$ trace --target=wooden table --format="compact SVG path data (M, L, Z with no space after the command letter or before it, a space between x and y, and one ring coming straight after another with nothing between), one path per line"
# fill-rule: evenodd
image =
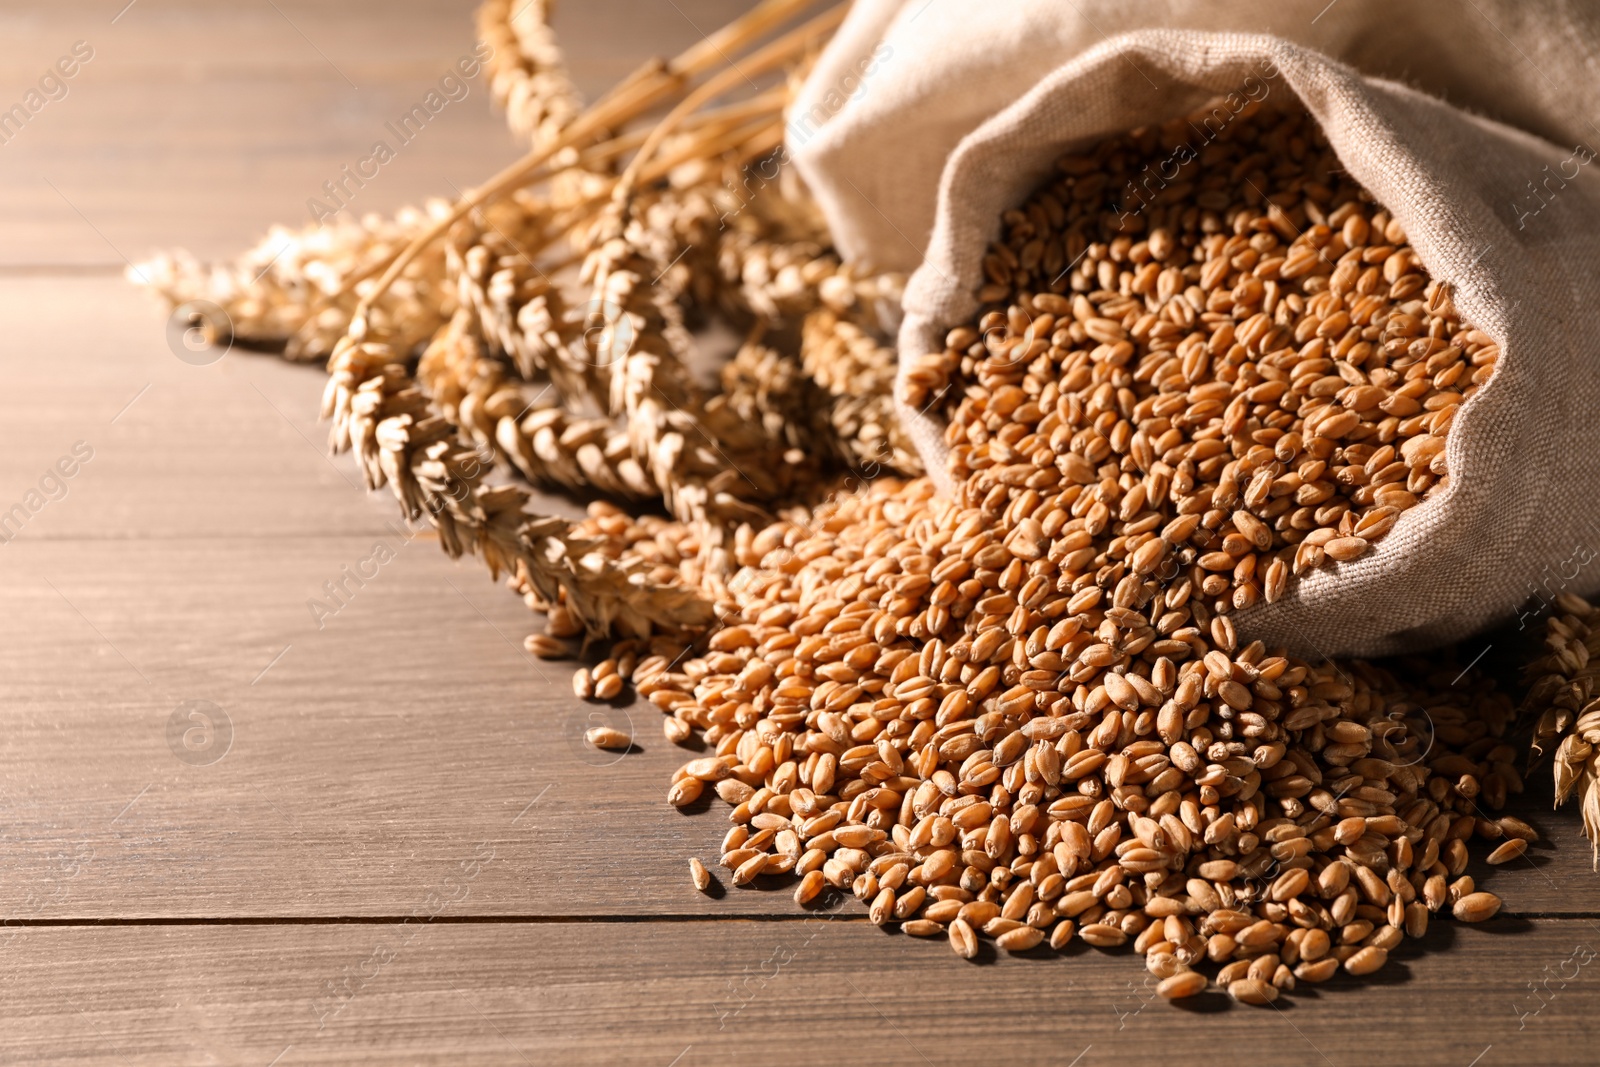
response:
M1184 1010L1156 1000L1137 958L1082 949L965 964L945 948L870 927L857 905L808 918L783 890L693 891L685 858L713 858L725 826L719 808L684 816L663 800L678 754L660 738L649 705L602 711L572 698L564 669L525 656L526 610L472 560L452 564L426 535L407 540L388 496L366 496L347 457L327 459L317 415L322 373L237 351L206 367L174 358L157 305L121 278L127 261L175 244L212 258L238 252L271 222L308 220L306 202L471 47L470 2L99 0L0 7L0 107L7 108L80 40L94 55L0 152L0 512L23 503L27 523L0 551L0 946L0 1062L190 1064L626 1062L664 1067L727 1062L1034 1063L1188 1062L1448 1065L1594 1062L1600 991L1600 885L1573 809L1551 815L1542 771L1522 808L1552 840L1530 862L1476 874L1507 900L1507 914L1477 928L1442 922L1372 982L1336 981L1259 1010L1210 999ZM571 0L559 26L583 89L595 93L648 53L682 48L742 5L736 0ZM360 193L359 209L383 211L475 182L519 152L478 83ZM317 619L307 603L383 542L395 554L334 616ZM606 716L635 730L644 750L618 759L583 746L581 731ZM212 734L188 714L209 707Z

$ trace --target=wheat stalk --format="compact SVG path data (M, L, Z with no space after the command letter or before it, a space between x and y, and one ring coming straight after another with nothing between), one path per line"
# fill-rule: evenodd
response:
M345 217L295 230L275 225L264 239L229 266L203 266L184 253L160 255L129 270L129 277L156 290L174 306L201 299L215 303L227 314L233 339L254 346L281 349L287 359L302 361L325 359L347 330L358 299L351 292L340 295L376 263L386 260L449 210L447 201L433 200L420 209L405 208L390 219L371 214L355 221ZM373 304L369 314L375 327L405 345L423 342L449 317L453 301L444 287L444 252L437 250L410 263L402 279Z
M740 76L713 68L809 4L796 0L772 0L670 63L642 69L587 111L578 111L541 3L517 6L493 0L479 14L484 36L496 49L490 73L513 126L535 134L536 147L518 173L543 185L537 193L500 177L459 203L312 231L278 231L234 266L209 272L177 258L161 265L159 289L175 304L200 296L223 304L240 340L283 346L295 358L331 357L327 405L337 448L355 447L370 485L390 484L408 516L428 513L449 552L474 551L544 606L594 634L696 628L731 568L728 550L737 531L769 525L769 507L823 495L828 460L865 468L885 457L881 395L888 352L868 338L869 308L898 297L898 279L855 278L837 259L816 208L788 176L750 203L737 191L746 165L781 142L781 110L796 81L718 108L704 106L745 75L799 63L843 14L839 7L743 57ZM522 516L525 493L483 489L478 480L490 459L504 460L532 484L664 504L678 521L611 546L552 520ZM692 321L724 316L750 335L710 387L695 383ZM693 567L676 558L688 580L668 581L658 561L694 545ZM639 130L625 123L677 98L668 120ZM830 308L833 345L804 316ZM563 239L579 256L565 264L550 261L551 249ZM620 595L637 587L650 594L632 607ZM908 450L894 465L912 468Z
M724 530L739 522L765 523L767 513L747 502L774 496L769 467L740 462L727 451L750 452L729 441L719 441L701 416L703 399L693 386L686 360L690 345L679 306L652 282L671 264L664 248L652 254L646 243L665 234L641 223L627 224L618 208L597 228L595 248L585 263L583 275L593 287L595 304L604 310L605 323L597 344L609 361L612 415L625 420L633 456L652 478L668 510L700 531L708 553L719 554Z
M521 160L504 169L475 191L462 198L445 217L433 224L390 261L374 287L360 300L351 328L359 333L367 324L364 312L403 274L407 266L470 212L536 180L565 150L581 146L610 129L637 118L663 102L682 95L693 78L707 70L731 63L729 57L768 29L811 4L812 0L769 0L709 36L667 65L651 62ZM759 67L768 70L813 48L835 30L847 5L841 6L797 28L759 52ZM725 71L712 77L723 90L736 84ZM660 142L652 133L641 147L641 155ZM703 89L692 96L697 106L710 100ZM630 167L630 180L638 175Z

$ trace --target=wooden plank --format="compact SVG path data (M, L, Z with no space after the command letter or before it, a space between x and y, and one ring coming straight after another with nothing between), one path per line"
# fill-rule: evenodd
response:
M0 5L0 85L6 86L0 109L9 108L75 41L85 41L95 54L69 83L66 97L46 104L0 154L0 264L124 264L160 247L184 246L203 258L231 257L275 223L310 225L307 201L384 139L397 153L353 199L351 210L387 212L478 184L523 151L491 106L484 77L468 83L468 96L448 104L411 143L402 146L384 128L426 95L474 43L473 0L389 2L237 4L191 0L136 3L111 22L128 0L99 0L84 5ZM649 55L678 51L750 5L736 0L688 0L640 5L615 1L560 11L559 28L572 30L568 61L582 91L597 95Z
M327 427L316 420L325 376L318 366L292 366L274 357L235 350L208 367L180 362L169 346L163 310L155 299L114 275L44 278L0 277L0 371L8 385L4 419L0 419L0 515L28 497L50 469L80 441L94 454L65 485L66 495L36 508L19 535L19 543L46 538L244 537L330 535L379 531L397 512L388 495L367 497L352 458L326 456Z
M282 4L139 3L110 23L126 0L108 1L28 17L10 11L6 22L28 27L9 41L1 64L19 93L79 39L95 49L63 99L47 104L8 145L0 182L5 208L0 263L122 263L166 246L187 246L204 258L231 255L274 223L311 224L306 201L384 136L384 125L416 103L473 43L472 0L427 4ZM450 104L357 195L355 210L387 211L479 180L518 154L519 148L489 104L486 82L480 76L465 99Z
M1514 1064L1593 1064L1600 1008L1594 924L1565 920L1499 920L1474 928L1441 923L1422 943L1398 950L1386 970L1368 980L1343 978L1281 998L1274 1008L1245 1008L1214 992L1181 1009L1156 998L1138 958L1071 946L1064 952L963 963L944 945L881 932L862 922L428 924L423 911L414 924L26 928L9 934L0 993L8 1021L0 1042L7 1061L149 1064L255 1063L626 1064L681 1067L732 1062L945 1064L1048 1063L1086 1067L1112 1063L1351 1064L1386 1062L1457 1067Z
M44 918L398 915L480 840L490 842L507 862L483 879L461 911L477 915L792 914L793 904L780 886L709 900L689 887L686 856L715 860L727 807L708 798L704 814L685 816L664 802L669 774L687 755L661 738L658 711L645 702L617 708L581 702L570 694L566 666L531 661L519 647L533 620L518 599L488 581L476 560L452 564L426 539L408 543L389 533L335 538L19 542L0 553L9 610L0 614L1 783L0 917L28 918L35 899L49 900ZM1591 872L1575 809L1546 814L1547 788L1542 775L1522 812L1552 838L1532 862L1474 872L1519 914L1600 913L1600 879ZM189 700L213 701L232 722L232 747L218 763L186 763L170 748L169 720ZM318 618L307 605L329 583L371 558L380 538L392 553L334 615ZM643 751L620 757L587 748L581 733L602 720L629 730Z

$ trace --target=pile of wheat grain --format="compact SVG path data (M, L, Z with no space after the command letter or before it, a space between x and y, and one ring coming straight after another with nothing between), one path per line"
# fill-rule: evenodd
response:
M1420 936L1430 911L1449 903L1461 919L1487 918L1499 905L1463 875L1470 836L1532 838L1525 823L1488 816L1517 785L1515 748L1498 740L1511 708L1477 682L1451 688L1452 670L1404 681L1360 663L1312 667L1253 645L1240 648L1225 616L1178 638L1161 638L1146 615L1124 607L1071 612L1060 593L1041 602L1041 625L1016 635L996 621L925 641L907 640L919 592L975 566L976 558L1002 545L979 510L934 502L927 483L881 484L819 510L812 522L764 530L742 553L749 566L737 577L742 622L713 634L708 653L671 668L664 658L632 672L638 691L668 714L670 739L696 729L715 750L680 770L669 799L687 805L709 786L734 808L722 859L736 885L774 874L799 873L802 904L831 884L869 901L876 921L902 920L912 934L948 933L958 951L972 956L976 930L1014 951L1078 937L1101 947L1133 940L1164 979L1218 963L1217 982L1262 979L1234 990L1248 998L1328 977L1343 962L1356 973L1379 965L1404 932ZM1178 977L1164 991L1199 992L1204 980Z
M698 731L716 754L689 761L673 780L670 801L689 805L709 786L734 809L721 860L737 886L771 875L798 875L802 905L830 885L855 892L877 923L897 921L972 958L980 932L1011 952L1080 939L1103 948L1134 941L1168 997L1192 996L1214 981L1243 1002L1266 1003L1297 982L1376 970L1405 935L1420 936L1441 906L1468 922L1493 916L1500 902L1464 876L1469 838L1505 838L1493 861L1515 857L1535 834L1521 820L1489 816L1519 788L1507 701L1481 686L1451 687L1453 672L1402 679L1364 663L1313 665L1238 639L1228 611L1280 595L1290 571L1356 555L1444 475L1442 443L1456 407L1493 367L1494 347L1454 316L1393 223L1345 176L1304 114L1247 114L1181 178L1184 193L1129 223L1118 212L1118 181L1168 150L1165 131L1145 131L1062 162L1058 180L1013 214L987 263L989 309L931 362L922 404L945 402L956 494L939 500L928 481L879 481L811 512L736 540L735 621L712 632L702 655L635 666L636 689L666 713L670 739Z

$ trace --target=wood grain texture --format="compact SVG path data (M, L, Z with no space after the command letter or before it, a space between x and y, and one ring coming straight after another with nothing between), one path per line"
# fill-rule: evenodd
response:
M474 43L473 0L408 0L398 3L237 2L226 0L88 0L45 5L9 0L0 6L0 100L7 109L79 40L95 53L70 82L66 97L46 104L15 139L0 146L0 266L59 264L122 265L160 247L184 246L204 259L231 256L274 224L310 225L307 201L386 136L385 125L417 103ZM490 105L487 83L480 75L464 99L449 104L355 196L353 210L387 212L428 197L451 197L518 157L523 149ZM574 0L558 7L557 31L569 36L570 68L581 92L595 96L651 54L674 54L750 5L744 0Z
M17 533L14 547L40 540L320 536L377 531L397 513L388 498L366 496L353 460L326 455L327 428L316 421L324 376L317 367L291 366L273 357L234 350L212 366L194 367L175 358L167 344L165 316L155 300L115 275L0 278L0 370L8 388L0 422L0 513L13 507L80 440L94 455L67 484L66 497L48 503Z
M473 42L470 0L406 4L207 3L136 3L111 22L128 0L99 0L50 6L7 4L0 26L15 28L0 64L16 96L80 39L95 51L62 99L47 104L18 136L0 148L5 164L0 170L0 264L123 263L160 247L185 246L204 258L230 255L274 223L311 224L306 201L368 150L387 122L416 102ZM357 196L356 210L387 211L475 180L517 155L517 144L491 109L482 77L465 99L451 104Z
M692 819L664 803L669 773L682 759L662 737L655 707L605 708L576 700L566 667L532 661L520 647L532 619L519 600L492 583L475 560L451 564L432 539L385 532L356 538L12 544L3 562L16 611L0 628L11 663L0 688L12 712L0 748L6 793L6 847L0 851L0 914L19 914L39 884L61 885L48 916L323 916L403 914L427 885L480 841L492 841L509 863L479 887L468 907L476 915L715 913L773 910L767 893L741 893L717 903L692 890L684 865L691 850L711 862L726 825L719 812ZM216 763L186 763L173 753L166 728L177 706L192 698L214 702L232 725L232 745ZM603 720L631 730L643 751L627 756L598 752L582 742L582 731ZM345 579L381 540L395 555L359 588ZM321 586L346 581L348 604L319 621L306 602L334 604ZM57 877L58 856L93 855L67 879Z
M451 563L428 536L408 541L397 527L340 537L17 542L0 550L12 611L0 616L8 667L0 684L10 726L0 738L6 844L0 851L0 914L23 915L42 885L55 894L42 918L391 916L405 913L421 892L483 840L505 860L460 908L462 914L506 916L794 914L783 883L711 899L692 891L685 866L691 853L714 865L727 805L709 798L685 815L664 801L670 772L692 754L664 741L654 706L585 704L570 693L570 665L537 662L520 649L533 617L472 560ZM1550 815L1543 775L1517 810L1552 839L1509 867L1472 869L1517 915L1600 914L1600 888L1573 809ZM198 698L220 706L233 726L231 748L214 764L186 764L171 749L167 723L181 703ZM581 737L597 723L626 729L639 750L623 755L595 751ZM376 574L357 587L343 572L370 558ZM67 879L59 876L62 855L93 857ZM328 597L328 582L344 583L346 605ZM338 612L320 616L308 606L313 599ZM377 565L380 541L394 558Z
M427 923L421 915L413 924L29 928L9 935L0 990L10 1051L30 1062L154 1064L635 1064L641 1067L691 1067L732 1062L913 1065L1181 1063L1464 1066L1592 1064L1600 1003L1595 926L1572 920L1497 920L1475 928L1442 927L1365 982L1340 977L1258 1009L1236 1005L1215 991L1180 1009L1156 998L1138 959L1126 951L1105 955L1082 946L967 964L940 942L920 941L852 921L484 924Z

